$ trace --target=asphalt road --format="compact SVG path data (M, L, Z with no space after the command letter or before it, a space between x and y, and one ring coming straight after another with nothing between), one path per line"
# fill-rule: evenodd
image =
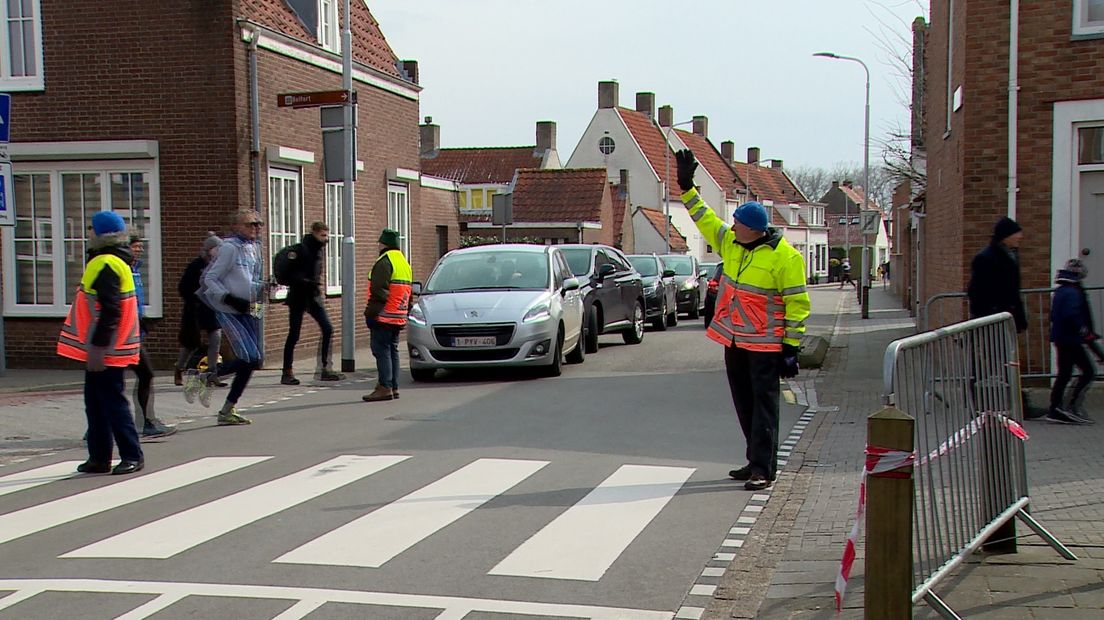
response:
M311 618L370 618L500 620L507 618L672 618L708 566L715 577L726 563L718 554L739 528L738 520L753 494L727 479L727 470L741 463L744 446L724 379L721 348L706 339L700 321L684 321L668 332L648 332L642 345L623 345L619 334L601 337L602 349L554 380L514 372L484 371L442 376L432 384L403 383L401 400L367 405L359 399L371 383L348 383L248 410L255 423L247 427L190 426L165 442L145 443L148 469L135 477L74 476L70 468L85 457L83 450L68 450L0 468L0 595L0 618ZM784 403L781 433L784 439L803 408Z

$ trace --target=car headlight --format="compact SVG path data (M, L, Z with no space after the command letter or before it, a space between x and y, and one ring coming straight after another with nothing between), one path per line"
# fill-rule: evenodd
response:
M646 295L650 295L656 292L658 288L658 282L654 282L643 287L643 290Z
M685 281L682 285L683 290L690 290L694 289L698 287L698 281L691 279Z
M527 311L522 320L523 323L529 323L542 321L550 318L550 302L544 301L534 306Z
M427 323L422 307L416 302L411 308L408 317L411 322L420 325L426 325Z

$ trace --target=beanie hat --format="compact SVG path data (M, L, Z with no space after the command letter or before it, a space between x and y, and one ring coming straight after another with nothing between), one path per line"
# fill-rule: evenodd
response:
M399 232L393 229L387 228L382 231L378 241L379 243L392 248L398 248L400 244L399 241Z
M1069 260L1064 267L1058 270L1056 278L1056 283L1077 283L1084 279L1087 275L1088 269L1081 260L1075 258Z
M93 230L96 236L101 236L118 233L125 231L126 227L125 223L122 217L115 213L110 211L100 211L93 216L91 221Z
M1002 217L995 225L993 231L993 242L1000 242L1018 232L1022 231L1022 227L1014 220L1008 217Z
M210 249L220 246L222 241L220 237L209 231L209 236L204 239L202 243L202 251L207 253Z
M768 224L768 219L766 210L761 203L752 201L741 205L734 211L733 216L734 220L755 231L766 231Z

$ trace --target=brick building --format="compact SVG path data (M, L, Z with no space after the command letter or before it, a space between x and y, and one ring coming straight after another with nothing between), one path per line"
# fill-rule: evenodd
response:
M169 4L122 0L107 12L100 1L35 0L27 20L40 61L0 73L0 88L13 93L11 158L14 164L17 226L3 230L4 310L9 362L13 366L55 366L54 341L83 267L88 221L95 210L118 210L146 239L147 314L153 321L148 345L160 367L175 359L180 302L176 282L208 229L225 234L236 209L258 207L267 225L262 236L267 258L305 233L314 219L328 222L335 239L328 249L324 288L331 317L340 331L340 251L344 234L356 232L357 274L366 274L376 255L375 237L385 225L400 229L417 277L424 277L441 250L456 235L455 192L444 190L423 205L419 158L417 63L398 61L364 2L353 2L354 88L359 96L355 231L348 231L340 220L341 185L323 182L323 152L318 110L277 108L279 93L340 89L341 67L337 3L326 0L234 0L218 3L185 0ZM271 304L264 321L266 351L280 350L288 312L281 304ZM309 321L299 345L306 352L318 337L317 328Z
M918 302L939 293L966 289L970 260L989 240L994 222L1003 215L1013 215L1026 229L1020 256L1024 288L1049 286L1058 265L1079 254L1090 264L1089 284L1104 284L1104 3L1092 0L1021 0L1017 30L1010 30L1010 4L1001 0L933 0L924 56L924 144L927 154L927 187L921 227L921 252ZM943 323L960 319L963 309L957 306L941 312ZM1009 115L1012 68L1018 85L1014 114ZM1013 132L1015 180L1010 184L1009 133ZM1016 62L1010 67L1010 47L1017 47Z

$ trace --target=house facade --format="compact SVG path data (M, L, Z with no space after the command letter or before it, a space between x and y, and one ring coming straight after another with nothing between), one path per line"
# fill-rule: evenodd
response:
M226 235L236 210L258 208L266 224L262 237L266 267L277 250L299 239L316 219L328 223L332 232L324 272L326 305L340 332L340 297L344 291L339 266L346 236L355 234L357 273L366 275L376 255L375 237L383 227L398 228L417 277L423 277L437 256L441 234L458 238L455 211L446 197L423 207L418 144L419 92L416 63L398 61L363 0L352 2L354 75L359 125L354 232L341 221L341 184L323 181L323 150L318 109L279 108L278 94L341 89L341 64L335 3L327 0L235 0L228 2L124 3L129 20L104 20L102 2L33 0L30 21L41 62L21 66L22 76L0 76L0 86L14 94L10 154L14 168L16 225L2 231L2 254L6 342L11 366L57 366L53 343L83 269L89 219L99 210L117 210L147 243L143 277L147 287L148 345L156 363L164 367L177 357L176 337L181 305L176 283L208 230ZM263 321L265 351L279 350L286 332L287 311L280 303L271 303ZM317 341L318 331L309 323L299 346L307 348ZM357 322L357 338L367 340L367 331ZM355 283L359 298L364 283Z
M862 250L864 243L870 248L869 265L872 274L876 274L878 266L885 264L890 258L889 219L883 209L871 198L868 202L862 186L855 186L850 180L832 181L832 186L820 200L826 205L826 214L829 224L829 244L838 256L844 256L850 248L850 256L853 272L857 273L861 270ZM864 212L877 219L875 233L871 234L864 234L862 228L863 216Z

